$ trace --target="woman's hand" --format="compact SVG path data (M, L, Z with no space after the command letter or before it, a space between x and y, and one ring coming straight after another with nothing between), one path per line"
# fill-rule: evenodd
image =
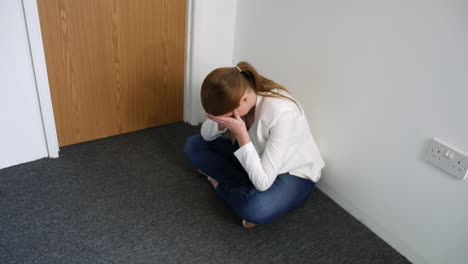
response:
M240 146L242 146L250 142L250 139L247 131L245 122L242 120L237 109L235 109L234 112L234 117L215 116L208 114L206 114L207 117L217 122L223 126L228 128L231 132L235 134L237 140Z
M222 130L226 127L225 126L218 122L217 123L219 132L220 131ZM205 113L205 117L206 117L214 121L216 121L210 117L212 117L213 116L207 113Z

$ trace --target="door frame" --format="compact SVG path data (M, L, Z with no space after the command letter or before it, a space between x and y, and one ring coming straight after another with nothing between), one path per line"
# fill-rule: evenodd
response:
M27 30L32 63L33 67L40 110L48 153L49 157L56 158L59 156L59 147L55 123L48 77L46 65L43 45L36 0L22 0L24 14Z
M55 158L59 157L59 147L51 96L42 38L38 11L37 4L37 0L22 0L24 15L25 18L33 68L36 84L39 104L49 158ZM186 0L186 36L185 45L184 100L183 106L184 108L184 121L194 124L191 113L191 102L192 96L190 84L192 69L192 45L193 11L194 0Z

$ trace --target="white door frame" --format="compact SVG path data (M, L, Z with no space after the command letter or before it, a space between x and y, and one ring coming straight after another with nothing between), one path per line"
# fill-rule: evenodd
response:
M59 156L59 148L53 109L49 84L43 44L37 4L37 0L22 0L28 35L34 73L35 77L39 103L43 124L44 131L49 157L56 158ZM192 124L191 109L191 90L190 84L192 68L192 38L193 10L194 0L187 0L186 19L185 63L184 84L184 121Z
M195 0L187 0L186 7L187 5L186 16L186 32L185 55L185 62L184 85L184 122L188 122L189 124L196 125L197 123L194 116L192 114L192 99L193 101L192 92L192 83L193 75L192 77L193 51L193 35L194 13L194 8Z
M43 126L47 147L49 157L56 158L59 156L59 148L54 117L51 97L49 85L43 45L36 0L22 0L29 42L36 85L40 110L42 118Z

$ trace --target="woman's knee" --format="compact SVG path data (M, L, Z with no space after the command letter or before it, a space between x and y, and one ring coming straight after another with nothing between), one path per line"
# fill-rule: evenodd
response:
M195 155L200 149L203 146L204 140L201 135L194 135L190 137L189 137L186 142L184 146L184 151L188 157L191 157Z
M184 151L187 157L190 161L195 167L199 168L205 164L206 160L206 154L205 156L208 146L208 142L203 139L201 135L195 135L188 138L184 146Z
M282 209L277 207L274 203L269 203L268 201L259 199L252 199L248 201L247 206L245 206L239 210L238 214L241 218L253 223L260 224L266 223L271 221L283 214Z
M250 222L258 224L269 222L275 219L302 204L310 193L312 189L311 187L310 190L291 193L278 192L278 189L274 190L268 190L265 192L255 192L249 195L241 208L238 208L237 212L240 217Z

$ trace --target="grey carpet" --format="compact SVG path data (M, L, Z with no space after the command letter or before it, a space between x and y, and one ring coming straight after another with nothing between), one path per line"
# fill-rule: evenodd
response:
M183 152L183 144L187 137L199 132L199 128L182 123L177 123L61 148L59 159L44 159L0 170L0 263L334 263L409 263L406 259L321 192L316 189L303 206L272 222L250 229L243 228L239 219L215 193L209 183L191 167Z

